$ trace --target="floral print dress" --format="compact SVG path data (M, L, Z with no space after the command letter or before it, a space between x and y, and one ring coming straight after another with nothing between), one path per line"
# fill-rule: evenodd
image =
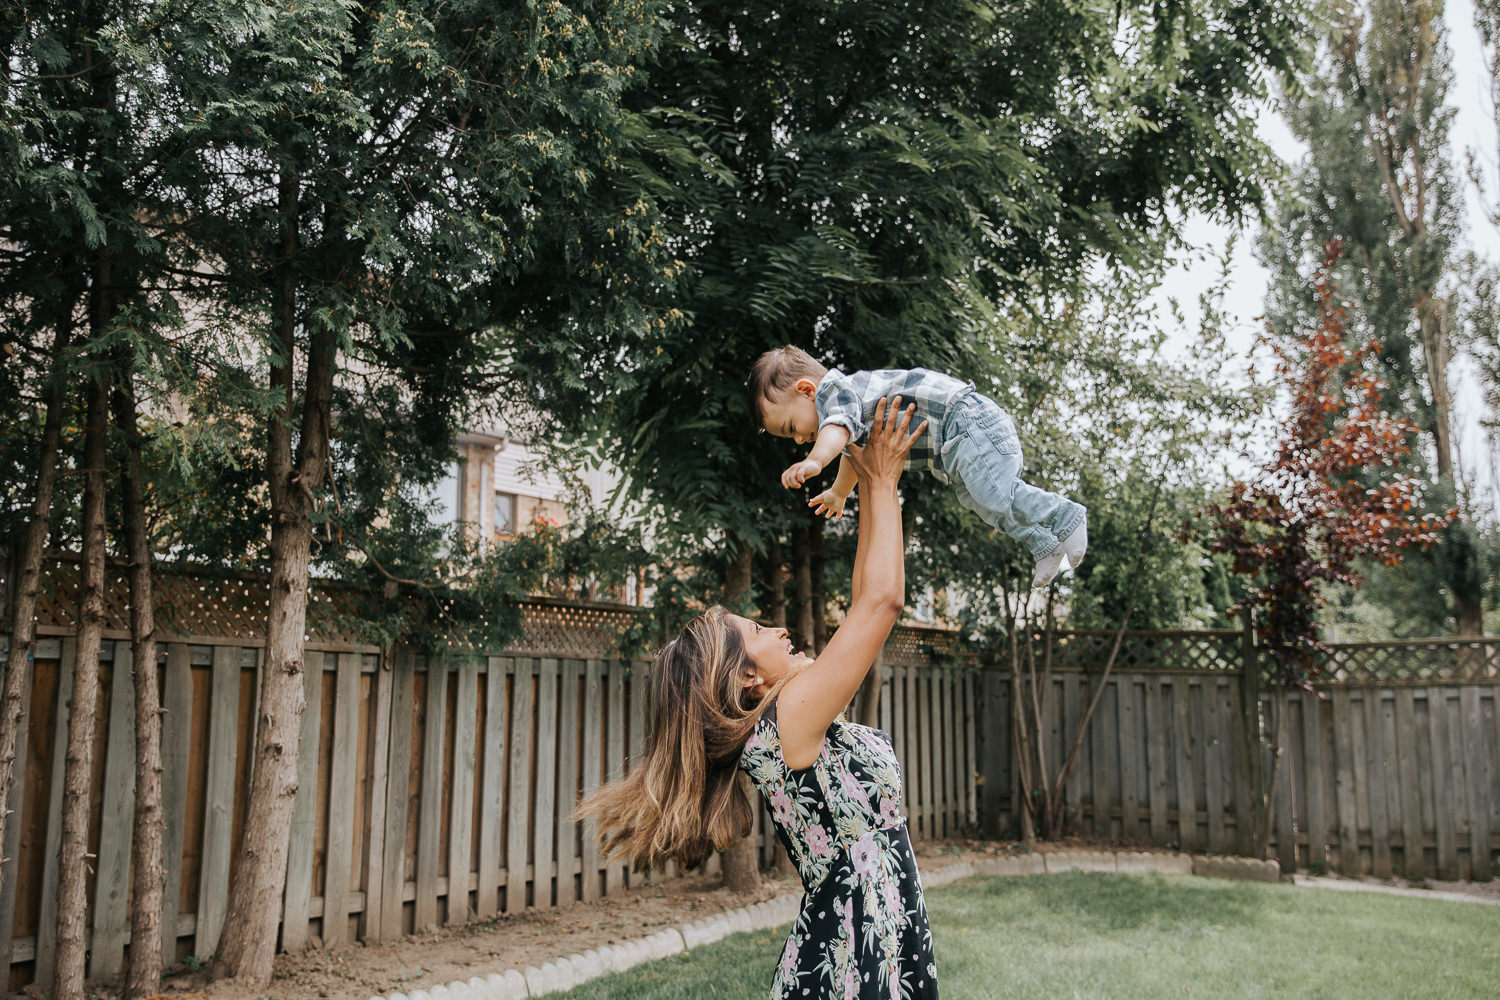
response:
M900 813L901 775L890 738L883 732L837 720L828 729L819 757L811 766L793 770L783 758L774 704L750 736L740 762L768 802L779 836L797 867L805 892L801 911L788 936L772 985L771 1000L808 997L854 1000L936 1000L938 991L930 931L906 820Z

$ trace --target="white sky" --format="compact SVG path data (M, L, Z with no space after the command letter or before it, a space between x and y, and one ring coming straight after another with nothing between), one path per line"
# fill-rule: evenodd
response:
M1453 77L1448 100L1458 109L1451 133L1451 154L1463 181L1467 205L1466 235L1471 245L1490 261L1500 261L1500 232L1484 217L1482 196L1466 178L1468 151L1473 150L1482 165L1489 189L1485 194L1492 205L1497 198L1497 139L1489 91L1489 76L1475 23L1472 0L1451 0L1446 7L1447 38L1453 61ZM1493 517L1496 500L1500 498L1500 468L1480 425L1484 410L1473 366L1462 356L1454 365L1454 427L1461 467L1474 486L1475 507ZM1223 299L1232 332L1230 339L1238 360L1248 363L1250 350L1258 334L1269 273L1253 258L1254 230L1240 233ZM1197 297L1218 280L1218 267L1191 260L1173 269L1163 286L1178 300L1190 329L1197 328ZM1261 135L1288 163L1299 159L1305 151L1273 108L1266 107L1258 120ZM1197 216L1187 220L1184 230L1193 246L1218 252L1233 228Z

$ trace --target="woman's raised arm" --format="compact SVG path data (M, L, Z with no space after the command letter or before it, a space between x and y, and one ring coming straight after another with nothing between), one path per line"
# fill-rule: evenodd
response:
M913 432L909 427L914 406L901 411L899 397L887 408L885 399L878 404L866 446L850 446L849 453L857 474L860 499L859 532L850 611L821 655L801 674L789 681L780 693L777 716L784 758L790 767L811 765L820 752L824 733L858 689L904 606L904 546L897 486L907 453L928 424L924 420Z

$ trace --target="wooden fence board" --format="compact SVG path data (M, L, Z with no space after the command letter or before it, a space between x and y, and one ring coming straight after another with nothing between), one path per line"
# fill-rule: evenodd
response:
M954 675L949 669L939 669L939 674L942 691L941 734L944 744L941 755L944 795L943 824L944 835L956 834L962 821L959 809L961 800L957 780L959 765L957 736L961 729L961 719L954 711Z
M306 705L300 721L297 775L298 786L293 805L287 861L286 883L283 900L282 948L289 952L299 952L308 946L315 850L317 782L324 666L323 651L309 650L304 655L304 690Z
M1417 733L1413 688L1400 687L1395 690L1395 707L1396 741L1394 749L1398 775L1401 827L1403 842L1403 874L1410 878L1421 878L1423 869L1422 832Z
M924 836L925 818L922 807L925 790L923 786L920 736L921 730L921 706L917 695L918 671L913 666L902 667L901 679L906 707L903 738L904 743L901 761L905 771L907 805L911 838L918 840Z
M53 727L53 742L51 754L46 842L35 955L37 973L36 984L41 990L51 992L54 980L57 919L57 896L60 860L61 824L66 757L67 734L76 666L76 637L69 636L62 639L58 669L60 673Z
M1120 763L1122 838L1129 843L1141 839L1139 790L1140 768L1137 697L1134 682L1125 676L1116 687L1118 736L1120 748Z
M1183 851L1197 850L1201 844L1198 826L1198 814L1194 771L1195 759L1200 756L1201 738L1192 731L1190 683L1186 676L1178 675L1172 679L1171 692L1174 745L1175 751L1173 759L1176 781L1178 819L1178 843Z
M584 796L589 795L599 787L601 781L604 727L603 702L603 663L596 659L589 659L585 667L583 721L582 730L584 741L582 768L582 791ZM585 825L582 838L582 899L590 903L599 898L602 892L599 850L595 825L591 823Z
M1394 710L1383 704L1384 700L1378 690L1366 689L1363 710L1365 729L1367 770L1369 782L1368 802L1371 816L1372 874L1380 878L1390 878L1394 872L1391 836L1392 828L1388 806L1389 788L1395 778L1386 735L1388 713Z
M1366 836L1372 827L1369 763L1371 758L1369 713L1371 700L1379 694L1368 689L1350 691L1350 718L1351 762L1355 795L1355 830L1359 845L1361 871L1368 873L1371 865L1371 854L1365 844Z
M505 704L505 659L491 655L486 661L485 712L480 803L479 844L479 871L476 913L480 919L487 919L499 913L505 808L503 769L507 734Z
M628 750L625 765L628 770L633 770L641 764L644 741L644 695L646 674L650 667L648 662L637 662L630 676L627 707L628 721L627 739ZM640 885L640 878L630 870L627 863L624 867L628 886ZM767 843L764 837L761 844Z
M1090 724L1090 779L1087 789L1091 810L1093 835L1108 838L1112 832L1112 818L1113 799L1111 776L1119 759L1115 737L1113 692L1117 684L1106 684ZM1105 683L1098 678L1091 678L1089 696L1092 700L1094 686Z
M507 875L505 913L519 913L527 907L526 892L530 806L529 790L531 775L530 740L532 708L533 661L527 657L513 660L513 675L510 710L509 770L506 860Z
M194 950L201 957L216 952L227 900L233 833L231 826L235 793L235 777L238 733L241 649L229 646L213 647L209 713L209 741L201 868Z
M1004 741L1004 719L999 676L995 671L981 671L976 675L977 689L976 716L983 718L984 723L975 727L977 752L975 769L980 775L977 806L981 830L987 835L998 835L1002 829L1003 786L1002 781L1002 749ZM888 729L894 741L894 728L897 711L895 695L888 689L882 701L888 705L892 721Z
M1260 765L1261 743L1261 721L1258 714L1259 704L1247 705L1250 695L1243 677L1219 685L1215 696L1220 726L1224 742L1221 748L1221 799L1226 806L1232 803L1235 823L1234 835L1225 834L1227 843L1239 845L1240 852L1247 852L1260 846L1250 844L1256 833L1256 822L1264 803L1264 786L1255 789L1246 778L1252 766Z
M444 754L447 723L446 712L447 661L431 655L427 660L423 723L421 781L416 863L416 891L414 911L414 929L418 934L430 931L437 925L444 790Z
M1334 773L1334 795L1336 806L1336 833L1338 840L1338 870L1351 877L1360 873L1358 842L1357 788L1355 780L1356 755L1353 750L1357 719L1352 707L1349 690L1339 687L1332 690L1330 718L1334 739L1335 768Z
M468 888L471 874L473 838L476 761L477 687L477 662L471 657L465 657L458 665L455 716L453 722L453 765L447 881L446 915L449 925L466 922L473 914L470 905Z
M1439 878L1453 880L1459 879L1455 818L1462 796L1455 797L1449 760L1448 715L1446 689L1434 686L1427 688L1428 724L1430 767L1423 771L1430 777L1424 784L1430 791L1433 803L1437 872Z
M966 825L971 828L976 828L979 822L979 808L977 778L979 771L977 752L976 699L976 676L969 672L963 672L962 677L963 706L966 750L963 783L966 793ZM882 702L884 710L889 711L889 698Z
M1463 736L1464 717L1460 698L1447 699L1448 689L1442 689L1444 697L1444 714L1447 733L1446 751L1448 772L1448 789L1452 807L1451 817L1456 837L1465 846L1470 845L1470 809L1464 772L1466 752ZM1456 849L1452 871L1454 879L1473 878L1470 853ZM1452 693L1458 696L1460 689Z
M409 650L396 654L393 670L385 796L386 804L384 846L381 865L382 904L379 916L379 937L388 940L401 936L405 930L403 916L406 879L406 849L411 792L410 787L412 726L414 709L415 672L414 656Z
M579 747L582 735L580 724L579 674L576 661L562 661L559 666L559 746L557 772L556 820L557 824L556 854L558 870L557 881L557 901L559 906L573 903L579 898L574 876L578 869L578 849L575 823L571 816L577 803Z
M1297 868L1295 799L1297 774L1289 746L1294 733L1291 695L1282 689L1275 692L1271 699L1275 721L1273 730L1285 744L1277 747L1279 759L1274 764L1278 769L1275 815L1276 842L1278 859L1283 871L1292 872Z
M349 942L348 921L353 838L356 819L354 813L358 738L360 657L358 653L339 653L336 660L332 752L328 797L328 828L322 920L322 940L326 946L335 947Z
M1152 844L1165 844L1169 838L1168 811L1168 779L1166 759L1167 748L1166 733L1167 721L1170 717L1163 705L1164 686L1158 677L1148 677L1145 684L1148 787L1149 827Z
M162 735L163 772L162 776L163 820L163 860L165 871L161 925L163 929L163 958L168 965L176 962L178 918L180 903L186 817L192 705L191 650L186 643L171 643L166 645L164 677Z
M1298 697L1301 711L1304 775L1303 784L1307 809L1306 824L1308 839L1308 867L1317 872L1327 870L1327 817L1325 798L1323 737L1321 701L1316 695L1303 694Z
M939 744L937 736L938 712L935 669L927 668L919 679L918 694L925 710L919 714L924 730L921 735L923 784L923 812L925 819L925 835L930 839L940 835L938 821L940 817L938 802L940 791L940 771L935 768Z
M1226 805L1222 793L1224 789L1222 777L1230 744L1226 725L1219 709L1222 701L1217 677L1206 677L1200 689L1200 696L1194 708L1195 714L1201 718L1201 750L1203 781L1203 798L1206 814L1206 845L1209 852L1222 853L1230 849L1224 820Z
M1460 705L1465 741L1472 751L1465 759L1465 772L1468 808L1469 841L1471 846L1471 877L1478 881L1489 881L1494 877L1491 862L1489 815L1491 807L1488 798L1490 783L1489 768L1494 766L1495 751L1500 751L1500 747L1492 748L1482 725L1483 719L1478 686L1467 685L1460 689Z
M1092 816L1086 824L1084 813L1092 810L1093 792L1093 763L1092 746L1095 736L1095 723L1091 721L1084 731L1073 779L1072 792L1073 814L1076 819L1076 830L1085 836L1092 827ZM1096 679L1084 675L1079 682L1076 705L1078 716L1074 729L1075 734L1078 726L1083 726L1083 713L1087 708Z
M1078 731L1081 712L1080 695L1082 678L1079 674L1070 672L1062 677L1061 715L1062 719L1061 733L1062 737L1061 754L1054 767L1054 773L1060 776ZM1080 815L1082 779L1081 766L1076 766L1063 789L1068 815ZM1081 747L1079 765L1081 765L1083 755Z
M392 663L382 655L376 658L373 682L374 704L370 723L374 731L368 745L366 788L370 791L366 826L368 837L365 845L363 881L365 895L359 939L378 939L384 911L384 887L383 870L388 784L389 749L393 678Z
M610 666L606 679L606 737L605 780L615 780L623 776L624 748L624 682L622 674L626 664L621 661L614 661ZM616 861L606 868L606 894L615 893L624 883L624 868Z
M115 976L122 972L129 925L129 883L132 819L134 814L135 740L133 654L129 642L113 642L108 730L97 743L104 751L100 836L95 860L95 886L92 911L93 931L89 949L89 968L91 976Z
M533 891L534 905L540 908L553 906L554 847L556 812L558 665L555 659L542 659L538 675L538 722L536 726L536 760L534 830L534 872ZM632 765L639 766L638 744L633 737Z

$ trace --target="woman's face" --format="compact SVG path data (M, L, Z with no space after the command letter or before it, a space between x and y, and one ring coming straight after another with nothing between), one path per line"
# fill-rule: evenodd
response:
M796 648L791 642L786 628L768 628L741 616L729 615L728 619L739 635L747 655L756 668L756 676L752 685L758 694L763 694L785 677L800 671L813 662L813 658Z

